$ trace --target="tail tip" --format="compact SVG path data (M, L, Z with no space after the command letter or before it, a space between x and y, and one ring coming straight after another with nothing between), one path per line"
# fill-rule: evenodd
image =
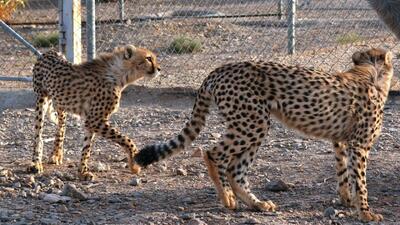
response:
M142 149L141 149L137 155L135 155L134 160L137 164L143 167L147 166L157 161L158 161L158 156L157 152L156 147L155 145L148 145L150 146L146 146Z

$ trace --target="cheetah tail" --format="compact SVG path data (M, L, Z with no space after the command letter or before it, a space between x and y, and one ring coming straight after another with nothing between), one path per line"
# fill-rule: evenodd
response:
M209 108L212 100L210 92L203 85L199 90L194 104L193 109L190 120L186 122L185 127L181 130L180 134L164 143L153 145L149 145L140 150L138 154L134 158L135 162L139 165L143 167L159 161L168 157L181 151L186 147L190 145L198 135L203 127L205 126L206 116L209 112Z

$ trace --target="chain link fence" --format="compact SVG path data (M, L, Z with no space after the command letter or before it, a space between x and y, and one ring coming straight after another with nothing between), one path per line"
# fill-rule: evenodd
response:
M185 87L196 88L213 68L225 63L244 60L274 60L289 64L295 64L319 68L329 71L339 71L349 67L352 53L367 46L384 47L394 51L396 57L399 50L399 41L391 34L365 0L299 0L296 5L295 54L288 54L289 28L287 10L289 1L273 0L127 0L98 0L96 4L96 40L97 52L109 51L118 45L129 44L149 48L158 54L164 76L145 84L151 87ZM18 11L9 22L19 32L28 39L43 32L57 32L58 16L57 0L28 0L26 7ZM0 66L1 75L29 75L35 57L21 45L0 30L0 59L4 61ZM83 25L82 44L85 52L85 26ZM82 18L84 21L86 13L84 1L82 1ZM398 60L395 60L397 76Z

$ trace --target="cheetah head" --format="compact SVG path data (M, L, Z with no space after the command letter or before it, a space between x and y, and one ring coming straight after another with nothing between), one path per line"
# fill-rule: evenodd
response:
M364 67L370 67L372 66L376 74L374 78L377 83L383 85L390 86L390 82L393 75L393 67L392 62L393 56L391 52L380 48L372 48L367 50L355 52L352 57L353 62L355 66Z
M128 76L132 76L129 80L134 80L142 78L151 79L160 75L160 67L157 61L156 55L148 49L142 48L138 48L132 45L128 45L116 48L114 51L116 53L123 59L122 65L124 70L129 72Z

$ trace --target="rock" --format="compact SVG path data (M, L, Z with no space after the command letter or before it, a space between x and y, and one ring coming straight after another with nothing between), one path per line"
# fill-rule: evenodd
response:
M336 216L337 212L338 211L333 208L333 207L329 207L325 209L324 212L324 217L327 217L332 219Z
M93 170L97 172L105 172L110 170L110 166L106 165L106 164L101 162L97 162L94 167Z
M177 169L176 173L178 174L176 175L183 176L187 176L187 171L185 169L179 168L180 169Z
M181 219L186 220L195 219L196 215L197 214L191 213L184 213L180 215Z
M259 220L255 218L252 217L247 219L244 221L244 224L250 224L248 225L255 224L261 224L263 223Z
M279 180L274 180L276 181L272 181L267 184L266 187L267 190L275 192L284 191L288 191L289 189L289 185L284 182L285 181Z
M108 203L122 203L122 200L120 198L114 197L112 197L108 199Z
M62 196L55 194L45 194L43 198L44 201L52 203L65 202L67 202L71 200L71 198L67 196Z
M5 177L0 177L0 183L7 183L7 178Z
M23 191L20 193L21 197L26 198L27 197L27 193L24 191Z
M11 220L10 213L8 210L4 209L0 209L0 222L6 222L10 220Z
M64 213L68 212L68 208L64 205L60 205L59 210Z
M221 134L217 133L211 133L211 136L216 139L219 139L221 136Z
M41 219L40 220L41 224L46 225L55 225L59 224L59 221L57 219L49 218L43 218Z
M86 194L83 192L77 189L75 185L67 183L68 184L65 184L62 192L61 195L65 196L69 196L69 197L81 200L86 200L88 198Z
M34 213L31 211L28 211L24 212L23 216L25 219L32 220L34 217Z
M137 177L133 178L129 184L133 186L139 186L141 183L141 179L139 178L135 178Z
M22 186L20 182L17 182L13 184L13 187L16 188L21 188Z
M194 218L190 220L185 224L188 225L207 225L205 222L199 219L195 218Z

